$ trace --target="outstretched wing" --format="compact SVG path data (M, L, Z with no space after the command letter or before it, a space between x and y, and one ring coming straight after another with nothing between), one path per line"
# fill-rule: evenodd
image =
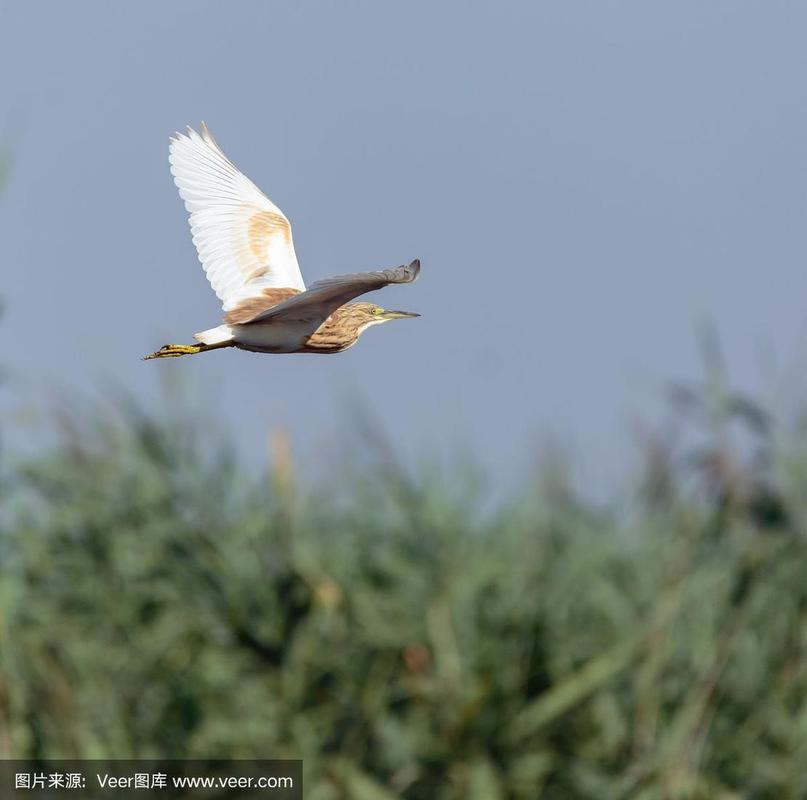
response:
M351 274L329 278L315 283L307 290L287 299L253 318L251 322L265 322L278 319L300 321L307 321L318 325L325 321L336 309L353 299L367 292L379 289L391 284L411 283L417 279L420 269L420 262L418 258L408 265L386 270Z
M187 134L177 133L171 140L169 151L171 171L187 210L194 243L206 274L225 311L230 311L252 298L263 297L265 290L287 289L291 293L305 289L294 249L290 224L282 211L230 162L202 123L202 135L189 127Z

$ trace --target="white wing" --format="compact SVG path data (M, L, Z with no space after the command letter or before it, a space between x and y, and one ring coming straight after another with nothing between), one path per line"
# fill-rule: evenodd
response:
M336 309L358 296L394 283L409 283L416 280L420 271L420 262L417 258L408 265L391 269L362 273L357 273L329 278L315 283L307 290L281 302L252 319L251 322L265 322L276 319L302 321L309 321L318 325L325 321Z
M189 127L187 135L178 133L171 140L169 151L171 171L188 212L193 241L206 274L225 311L230 310L246 299L261 295L264 289L273 288L305 289L294 249L290 224L283 212L229 161L212 137L203 122L201 135Z

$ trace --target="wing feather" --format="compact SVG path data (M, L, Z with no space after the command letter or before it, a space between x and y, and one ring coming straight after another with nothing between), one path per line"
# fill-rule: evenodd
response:
M379 289L390 284L410 283L416 280L420 271L420 262L418 258L407 265L389 269L363 273L357 273L333 277L316 282L305 291L291 297L252 318L250 322L266 322L272 320L287 320L315 322L320 325L338 308L353 299L365 293Z
M225 311L229 311L245 301L262 296L265 289L285 288L300 291L305 289L295 253L290 223L281 210L233 165L217 144L203 122L201 135L189 127L187 134L177 133L171 140L169 155L172 175L188 212L193 241L206 274Z

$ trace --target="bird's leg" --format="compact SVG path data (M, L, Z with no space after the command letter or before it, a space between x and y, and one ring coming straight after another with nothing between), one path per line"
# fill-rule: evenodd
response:
M222 348L235 346L235 343L231 341L226 341L213 344L181 345L173 344L165 345L159 350L151 354L144 356L144 360L169 357L177 357L185 355L194 354Z
M169 344L164 346L154 353L144 356L144 360L169 357L177 357L185 355L194 354L201 352L207 348L203 345L185 345Z

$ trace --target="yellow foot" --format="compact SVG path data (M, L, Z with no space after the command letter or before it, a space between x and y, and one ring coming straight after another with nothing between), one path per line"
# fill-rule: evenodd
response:
M164 346L159 350L151 354L144 356L144 360L169 357L177 357L190 354L195 354L201 352L203 348L201 345L181 345L169 344Z

